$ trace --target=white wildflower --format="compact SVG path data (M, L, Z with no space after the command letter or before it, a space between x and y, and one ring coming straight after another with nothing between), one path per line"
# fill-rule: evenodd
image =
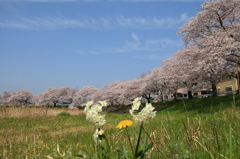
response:
M132 110L138 110L141 104L141 101L142 97L137 97L137 99L136 97L132 103L133 105L132 106Z
M101 137L100 136L104 134L104 130L102 129L97 128L94 134L93 133L93 138L96 143L96 144L100 144L101 142Z
M92 101L88 101L86 105L86 107L89 107L95 102L91 100Z
M96 143L98 142L98 136L99 138L98 130L97 128L94 134L93 133L93 138Z
M103 106L107 106L107 102L105 101L97 101L101 104L102 108Z
M96 111L97 112L101 112L102 110L102 106L98 104L94 105L91 107L91 109Z
M104 131L103 129L100 129L98 132L99 135L103 135Z
M148 114L150 113L142 111L139 113L139 120L144 122L148 119L149 115Z
M129 111L132 116L134 115L133 112L133 110L131 108Z
M97 112L91 109L87 109L89 110L86 112L86 118L87 120L91 120L92 116L96 115L95 116L97 115Z
M141 102L134 102L132 108L132 110L138 110L141 104Z
M89 120L95 123L97 123L98 119L98 114L92 114L89 118Z
M139 115L134 115L133 111L136 110L138 110L140 105L141 105L141 101L140 103L141 97L134 99L133 103L132 101L133 106L132 104L132 109L129 110L129 111L133 118L135 122L144 122L149 119L153 119L156 115L156 111L152 111L155 109L152 105L151 103L146 103L145 107L137 114Z
M147 106L143 107L149 111L153 111L155 109L152 105L151 103L146 103L146 105Z
M135 98L133 102L136 102L141 100L142 98L143 97L138 97L136 98Z

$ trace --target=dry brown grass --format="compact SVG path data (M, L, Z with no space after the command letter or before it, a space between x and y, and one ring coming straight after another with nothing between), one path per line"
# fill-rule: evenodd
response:
M60 108L41 107L32 107L26 106L22 107L18 107L12 106L14 107L7 107L3 106L1 107L0 108L0 118L5 117L13 117L17 118L28 117L33 117L50 116L56 116L60 113L62 112L66 112L72 115L78 115L83 113L83 110L76 109Z

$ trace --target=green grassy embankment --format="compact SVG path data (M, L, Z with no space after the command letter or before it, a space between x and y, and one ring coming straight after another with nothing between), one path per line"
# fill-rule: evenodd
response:
M166 108L158 112L156 117L150 122L146 122L144 125L149 136L148 143L152 141L154 144L153 148L148 151L145 157L153 159L164 158L171 158L175 159L192 158L200 159L205 158L217 158L236 159L240 157L240 95L230 95L222 97L214 97L186 100L181 100L155 103L152 105L159 109ZM80 113L79 115L63 116L22 117L5 117L0 119L0 156L5 159L32 158L75 158L74 155L87 154L82 148L89 152L93 157L97 158L97 155L93 138L93 134L95 130L94 124L85 120L85 115ZM127 119L131 119L130 113L122 114L110 112L106 114L107 125L103 128L110 144L111 152L108 153L110 159L117 159L117 153L116 149L126 149L131 158L130 146L126 137L125 131L116 129L116 125L122 120ZM135 124L128 128L133 145L136 144L139 126ZM1 108L0 113L6 112L6 108ZM106 144L103 142L103 146Z

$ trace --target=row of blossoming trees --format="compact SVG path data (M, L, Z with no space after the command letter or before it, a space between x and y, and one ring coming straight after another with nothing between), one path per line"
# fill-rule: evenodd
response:
M176 99L176 93L178 89L183 88L187 91L190 98L192 97L192 92L205 88L206 89L212 89L213 95L217 94L216 86L222 79L228 75L232 75L238 79L239 79L240 54L240 0L218 0L206 2L200 6L200 10L198 14L182 26L177 34L181 35L185 44L183 48L179 49L173 56L163 62L162 67L155 68L148 72L141 75L135 79L130 81L116 81L110 84L105 85L103 89L98 89L92 86L86 86L79 90L70 87L54 88L49 88L47 91L35 96L30 92L26 90L21 90L14 92L5 91L2 95L2 99L6 104L13 103L23 104L31 101L39 105L52 105L56 106L59 102L68 101L71 108L82 104L89 100L99 101L100 100L106 100L112 104L129 104L135 98L141 96L150 102L152 98L150 95L157 92L160 101L164 95L172 94ZM237 76L233 73L237 72Z

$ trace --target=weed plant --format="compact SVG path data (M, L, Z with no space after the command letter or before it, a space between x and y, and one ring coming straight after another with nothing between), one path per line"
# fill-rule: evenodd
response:
M67 112L62 112L57 115L59 116L71 116L71 114Z

